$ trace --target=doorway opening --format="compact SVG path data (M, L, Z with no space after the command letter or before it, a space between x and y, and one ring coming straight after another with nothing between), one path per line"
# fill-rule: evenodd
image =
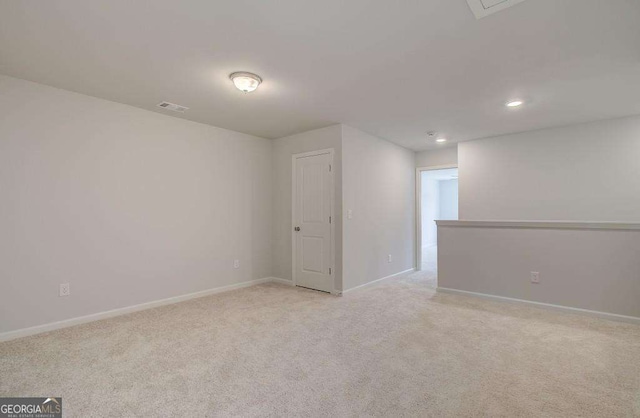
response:
M417 216L418 236L417 247L417 269L421 271L425 280L429 281L432 286L437 286L437 258L438 254L437 243L437 231L436 220L458 220L458 168L453 166L449 167L419 168L417 174L418 207Z

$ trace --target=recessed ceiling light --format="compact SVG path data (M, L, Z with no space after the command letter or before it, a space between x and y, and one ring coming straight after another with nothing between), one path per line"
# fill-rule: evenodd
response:
M442 143L447 142L447 139L445 138L440 138L436 139L437 144L438 143Z
M257 88L263 80L259 76L252 73L246 72L233 72L229 77L237 88L245 93L251 92L257 89Z
M521 106L524 102L521 100L512 100L506 103L507 108L508 107L512 107L510 108L517 107Z

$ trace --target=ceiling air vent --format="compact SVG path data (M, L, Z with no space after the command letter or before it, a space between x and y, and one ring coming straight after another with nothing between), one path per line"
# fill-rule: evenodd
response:
M157 105L158 107L170 110L181 113L183 113L190 108L187 108L187 107L167 102L162 102Z
M476 18L479 19L494 13L500 11L524 1L525 0L467 0L470 7Z

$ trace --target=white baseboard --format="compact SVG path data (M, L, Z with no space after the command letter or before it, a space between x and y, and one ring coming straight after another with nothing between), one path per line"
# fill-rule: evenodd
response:
M284 284L284 285L293 286L293 282L294 281L276 277L269 277L270 281L277 283Z
M640 324L640 318L616 314L571 307L526 300L512 298L487 294L473 292L447 288L438 287L437 292L461 295L476 297L496 301L527 305L537 307L549 310L559 311L569 313L578 314L616 321L636 324Z
M0 342L38 334L72 326L114 317L157 307L176 303L220 293L265 283L275 281L280 283L283 279L268 277L210 289L202 291L178 296L144 303L83 316L42 325L0 333Z
M389 279L405 274L412 272L416 270L415 268L411 268L385 277L380 278L364 284L345 290L342 291L342 294L350 292L373 284L379 282L383 280Z

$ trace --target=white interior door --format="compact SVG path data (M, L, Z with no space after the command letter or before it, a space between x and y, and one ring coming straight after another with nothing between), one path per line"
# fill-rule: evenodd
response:
M333 292L332 251L332 213L333 175L332 170L333 154L331 150L310 154L301 154L294 156L293 209L294 249L293 259L294 269L294 283L298 286L329 292Z

